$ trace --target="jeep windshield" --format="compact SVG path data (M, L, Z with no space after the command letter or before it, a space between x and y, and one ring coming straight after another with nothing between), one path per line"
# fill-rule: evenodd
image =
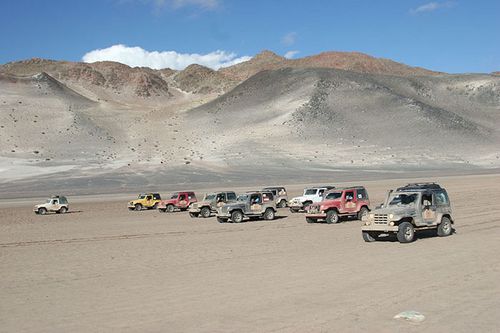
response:
M414 193L415 194L396 194L390 197L389 204L389 206L400 205L409 205L415 203L416 199L418 198L418 194Z
M138 199L145 199L146 195L142 194L138 196Z
M206 194L203 200L206 201L211 201L215 199L215 194L213 193L209 194Z
M307 189L304 191L304 195L315 195L317 193L317 189Z
M331 192L326 195L325 200L333 200L340 199L342 195L342 192Z

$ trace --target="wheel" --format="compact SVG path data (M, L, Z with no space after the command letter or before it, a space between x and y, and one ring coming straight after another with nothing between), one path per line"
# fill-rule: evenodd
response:
M47 209L42 207L38 209L38 214L43 215L45 215L47 213Z
M372 242L376 241L376 234L372 233L373 232L362 231L362 236L364 241L367 242Z
M367 215L369 212L368 208L366 207L361 207L361 208L357 215L358 220L360 220L361 221L363 217Z
M397 234L397 238L400 243L409 243L413 241L415 233L414 228L412 224L408 222L402 222L399 226Z
M306 222L309 223L315 223L316 221L317 220L312 218L306 217Z
M211 211L209 207L203 207L200 212L200 214L203 218L207 218L210 217L211 213Z
M200 215L197 213L191 213L190 211L189 216L193 218L196 218Z
M440 224L438 225L437 230L437 235L441 237L445 237L450 235L452 232L452 227L451 220L447 217L443 217Z
M166 207L166 212L171 213L175 212L174 211L174 206L172 204L168 204Z
M267 208L264 213L263 216L265 220L274 220L275 216L275 213L273 209L271 208Z
M217 217L217 221L220 223L226 223L227 221L227 219L225 218Z
M67 212L67 208L63 206L63 207L60 208L58 212L61 214L65 214Z
M278 203L277 207L278 205L278 208L285 208L287 204L286 200L284 199L283 199Z
M339 222L339 218L338 213L334 210L329 210L326 215L326 219L325 219L327 224L337 223Z
M232 212L231 217L232 222L237 223L241 223L243 220L243 215L241 211L237 210Z
M135 204L135 211L141 211L142 209L142 205L140 204Z

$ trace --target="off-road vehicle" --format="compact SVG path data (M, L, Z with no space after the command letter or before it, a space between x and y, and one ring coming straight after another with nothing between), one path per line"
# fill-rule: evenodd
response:
M364 219L364 224L362 227L362 233L363 239L367 242L375 241L382 234L396 234L398 241L402 243L408 243L413 241L415 236L416 231L433 229L437 231L437 236L449 236L452 232L454 223L449 198L446 190L436 183L413 183L388 192L388 194L383 204L372 211Z
M231 191L227 191L223 192L219 192L209 193L205 194L203 200L192 204L189 209L189 215L194 218L198 217L209 218L212 214L217 212L217 208L223 205L228 202L232 202L236 201L237 197L235 192Z
M57 195L58 196L53 196L49 199L47 199L45 203L41 204L35 205L34 209L33 209L36 214L44 215L50 212L54 212L58 214L62 214L66 213L69 209L69 204L66 197Z
M361 186L353 186L355 187L336 188L325 193L324 198L321 202L309 205L306 210L306 220L308 223L312 223L320 221L324 221L329 224L339 222L341 217L355 217L361 220L369 211L369 201L368 194L365 188Z
M298 197L293 198L289 201L288 205L292 213L296 213L300 211L304 211L306 207L313 203L319 202L323 200L323 196L326 191L336 188L333 186L319 186L317 187L312 187L304 189L303 195Z
M143 194L139 194L138 198L135 200L130 201L128 204L128 209L131 210L140 211L144 209L156 209L161 200L161 197L159 193L141 193Z
M284 208L286 207L288 203L288 199L287 192L285 188L281 186L277 186L273 187L267 187L261 190L263 191L267 191L272 193L273 194L276 205L276 207L280 208Z
M177 210L184 211L188 209L191 204L197 202L197 199L194 192L184 191L182 192L176 192L171 195L169 199L161 201L158 205L158 210L162 212L167 212L171 213Z
M249 192L248 193L238 196L238 201L225 204L217 209L217 219L220 223L224 223L230 221L234 223L239 223L243 221L245 217L252 219L259 219L272 220L275 218L276 208L275 202L271 192Z

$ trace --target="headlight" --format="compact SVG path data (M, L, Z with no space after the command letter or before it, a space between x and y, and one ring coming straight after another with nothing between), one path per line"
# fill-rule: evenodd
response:
M391 226L394 226L395 223L392 221L388 224Z
M393 219L394 218L394 214L389 214L389 219Z

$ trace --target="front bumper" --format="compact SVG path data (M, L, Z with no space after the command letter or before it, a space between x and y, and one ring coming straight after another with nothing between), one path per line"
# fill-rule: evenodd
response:
M387 224L371 224L369 225L363 225L361 229L362 231L366 231L371 232L369 231L384 232L398 232L399 228L398 226L391 226Z
M309 213L305 215L306 218L321 219L325 219L326 217L326 213Z

